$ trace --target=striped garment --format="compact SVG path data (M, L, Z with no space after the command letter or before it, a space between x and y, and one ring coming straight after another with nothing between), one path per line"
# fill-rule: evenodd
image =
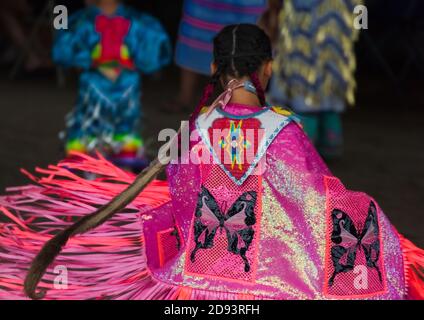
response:
M354 12L355 6L363 4L364 0L286 0L280 14L280 34L281 38L277 46L277 53L274 61L276 74L276 81L271 86L271 100L275 103L287 103L298 113L330 111L343 112L347 104L354 105L356 83L355 78L356 60L354 46L360 31L353 28L353 23L356 16Z
M259 18L266 8L267 0L185 0L176 51L176 63L181 67L203 74L210 74L210 64L212 60L213 37L226 25L241 23L256 23Z

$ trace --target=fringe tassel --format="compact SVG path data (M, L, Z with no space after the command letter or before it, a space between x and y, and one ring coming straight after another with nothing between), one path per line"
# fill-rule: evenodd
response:
M0 214L4 215L7 222L0 225L0 299L26 299L23 290L23 281L32 260L45 242L60 230L74 221L108 202L132 182L134 175L117 168L99 155L97 159L81 154L74 153L75 160L68 160L47 169L35 169L43 175L39 178L25 171L24 173L37 184L7 189L10 194L0 197ZM125 211L120 213L100 227L86 234L72 238L67 245L64 251L49 268L40 286L47 288L47 299L131 299L141 297L164 297L164 290L159 290L152 282L143 252L140 217L144 213L170 201L167 182L153 181ZM93 172L99 177L92 181L81 178L76 172ZM148 288L156 288L154 293Z
M407 288L407 298L413 300L424 300L424 250L417 247L410 241L401 235L399 235L404 256L405 272L405 276Z

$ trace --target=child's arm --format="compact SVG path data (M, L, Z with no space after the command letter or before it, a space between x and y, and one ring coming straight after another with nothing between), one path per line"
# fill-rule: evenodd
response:
M126 40L130 53L138 70L144 73L153 73L171 62L172 54L172 49L169 37L159 21L155 18L146 14L141 14L134 17L131 28Z
M72 16L69 21L69 28L65 30L61 30L57 31L53 45L52 52L52 58L55 63L64 67L75 67L85 69L89 69L92 63L91 49L90 44L90 33L93 33L92 26L89 20L89 16L86 11L80 11Z

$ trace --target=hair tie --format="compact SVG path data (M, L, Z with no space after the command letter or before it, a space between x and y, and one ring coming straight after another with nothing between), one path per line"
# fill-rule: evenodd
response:
M256 89L253 84L249 81L244 81L242 82L236 79L231 79L228 83L225 88L224 92L216 98L216 99L210 106L206 114L207 118L212 112L214 110L218 107L220 107L224 109L227 104L228 104L232 97L234 90L241 88L245 88L247 91L257 94Z

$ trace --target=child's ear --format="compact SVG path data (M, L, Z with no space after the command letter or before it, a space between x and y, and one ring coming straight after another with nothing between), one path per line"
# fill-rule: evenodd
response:
M215 62L212 62L210 65L211 76L212 75L214 75L216 73L217 69L217 64L216 66Z
M271 78L271 77L273 73L273 61L271 60L267 62L266 61L264 68L264 75L269 78Z

